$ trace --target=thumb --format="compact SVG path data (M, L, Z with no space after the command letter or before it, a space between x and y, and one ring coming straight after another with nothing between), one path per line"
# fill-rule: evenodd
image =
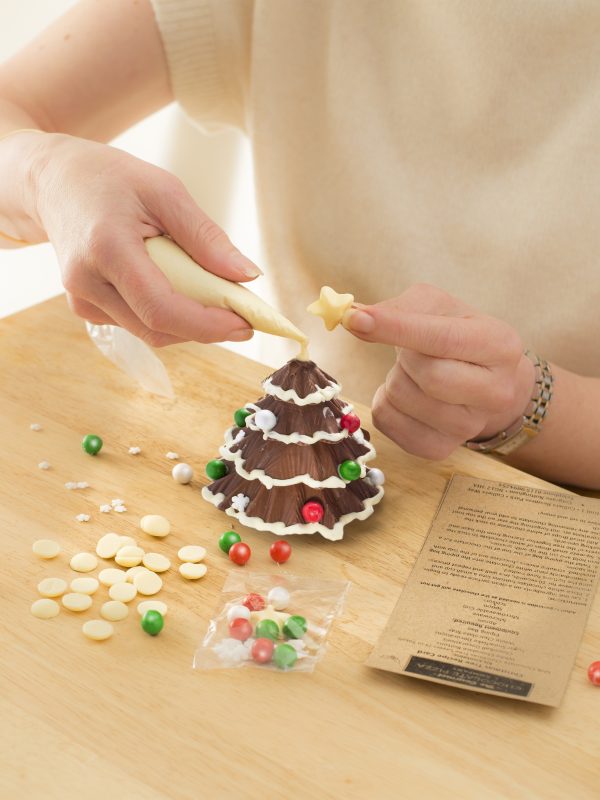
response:
M166 232L198 263L207 270L226 279L237 282L252 280L263 274L257 266L237 249L226 234L196 203L186 189L175 194L163 195L160 211L160 217Z

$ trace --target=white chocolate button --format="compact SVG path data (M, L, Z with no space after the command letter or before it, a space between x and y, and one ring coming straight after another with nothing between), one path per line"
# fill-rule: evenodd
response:
M135 546L126 546L121 548L120 548L115 557L115 562L121 566L131 568L141 564L144 555L144 551L142 548Z
M133 583L133 580L136 574L146 571L150 571L146 567L142 566L136 566L126 570L126 580L131 583Z
M36 617L40 619L49 619L57 616L60 611L60 607L56 601L49 599L39 599L34 602L31 607L31 613Z
M206 555L206 548L195 545L188 545L181 548L178 552L178 557L182 562L196 563L202 561Z
M197 580L205 575L207 571L207 566L204 564L192 563L184 562L179 567L179 571L182 576L188 580Z
M56 597L62 595L67 589L67 582L62 579L56 578L46 578L39 583L37 588L40 594L45 597Z
M114 632L113 626L108 621L95 619L87 621L82 627L82 630L85 636L91 639L99 641L109 638Z
M104 535L97 541L96 552L98 556L104 559L109 559L113 558L121 547L124 546L121 541L123 537L116 533L111 532Z
M171 564L168 558L161 554L157 553L146 553L143 557L142 564L148 569L154 572L159 573L165 572L170 568Z
M76 612L84 611L90 608L92 604L92 599L88 594L76 593L69 593L62 596L62 605L69 610Z
M101 616L110 621L118 621L127 617L128 613L128 607L123 602L116 600L110 600L103 604L100 610Z
M44 559L50 559L55 557L60 553L61 549L60 545L55 541L47 539L40 539L33 543L32 549L34 554Z
M123 547L130 546L137 546L137 541L133 538L129 536L121 536L120 539L120 545L119 549Z
M162 617L166 616L168 609L167 604L159 600L148 600L138 603L137 610L141 617L147 610L155 610L161 613Z
M80 577L72 580L70 584L70 588L72 592L90 595L94 594L97 590L99 586L99 583L97 579L90 577Z
M148 571L136 573L133 579L133 583L139 593L145 595L155 595L162 587L163 583L161 578L156 573Z
M124 570L113 568L106 568L99 573L98 578L100 582L105 586L111 586L117 583L126 581L127 576Z
M70 565L72 569L78 572L89 572L95 570L98 564L97 558L93 554L84 552L75 555L71 558Z
M144 532L156 537L162 538L169 534L171 529L170 522L164 517L160 515L145 515L140 521L140 527Z
M111 599L120 601L126 603L134 599L137 594L137 589L132 583L126 582L121 582L111 585L108 592Z

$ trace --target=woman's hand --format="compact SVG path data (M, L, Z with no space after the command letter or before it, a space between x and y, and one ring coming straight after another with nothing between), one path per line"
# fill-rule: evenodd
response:
M234 281L245 281L259 276L260 270L236 249L225 234L197 205L179 180L167 172L109 146L61 134L24 134L34 154L27 191L32 195L27 203L32 218L47 235L56 250L70 307L77 315L94 322L120 325L154 347L189 340L208 342L250 339L253 333L247 322L229 310L204 307L196 301L174 291L166 278L150 259L144 246L144 239L166 232L193 258L211 272Z
M370 306L356 305L345 314L343 325L362 340L395 345L398 359L373 399L373 418L375 426L409 453L433 460L444 459L468 439L488 439L508 427L526 411L534 389L535 371L532 363L523 353L523 345L517 332L501 320L481 314L442 290L430 285L420 284L412 287L396 298Z

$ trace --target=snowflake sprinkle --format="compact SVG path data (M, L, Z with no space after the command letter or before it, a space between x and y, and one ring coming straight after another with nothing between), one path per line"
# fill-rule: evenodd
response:
M82 514L84 513L78 515L74 518L79 522L88 522L91 518L89 514Z
M99 506L99 509L101 513L110 513L112 510L112 506L108 504L103 504Z
M250 501L249 497L241 493L239 493L231 498L231 506L235 511L240 512L244 512Z
M179 455L175 452L170 451L166 453L166 458L170 459L171 460L177 460L179 459Z
M137 446L133 446L129 448L128 452L132 455L136 455L140 453L141 452L141 448Z

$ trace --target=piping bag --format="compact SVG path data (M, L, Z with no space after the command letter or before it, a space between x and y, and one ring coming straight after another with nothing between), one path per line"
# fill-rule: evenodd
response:
M168 279L175 291L182 293L206 305L231 310L246 320L254 329L297 341L302 348L297 358L307 360L307 336L281 314L243 285L222 278L206 270L198 264L168 237L160 236L146 240L145 244L150 257ZM124 329L110 325L98 325L87 322L86 327L91 340L105 356L148 391L171 399L175 396L167 370L162 362L149 346Z

